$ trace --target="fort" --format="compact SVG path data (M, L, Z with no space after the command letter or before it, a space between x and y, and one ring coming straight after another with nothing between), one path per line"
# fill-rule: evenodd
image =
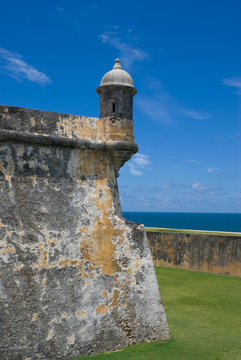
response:
M241 277L241 234L207 232L203 231L168 230L163 229L160 231L154 231L150 229L152 231L147 231L147 235L153 259L154 265L158 266L176 268L186 269L194 271L202 271L207 272Z
M144 227L126 220L122 215L116 178L120 168L138 149L133 136L132 102L136 92L131 76L121 68L120 61L116 60L113 70L105 74L97 91L100 96L100 118L85 117L0 105L0 112L0 315L0 358L4 360L47 360L66 359L111 350L146 341L169 339L169 332L164 310L162 305L151 256Z

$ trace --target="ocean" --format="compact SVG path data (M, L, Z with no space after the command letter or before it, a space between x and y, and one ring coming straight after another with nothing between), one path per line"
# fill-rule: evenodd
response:
M143 224L147 227L158 227L162 228L183 229L201 230L218 231L237 232L241 232L241 213L186 213L164 212L123 212L123 216L129 220L133 221L137 223Z

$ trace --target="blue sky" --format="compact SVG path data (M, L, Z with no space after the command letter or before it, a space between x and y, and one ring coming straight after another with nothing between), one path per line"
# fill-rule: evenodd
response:
M99 117L99 97L95 90L104 74L113 67L114 59L119 56L124 69L130 72L138 92L134 99L134 131L139 153L123 167L118 180L123 211L229 212L241 212L241 21L240 23L241 0L214 0L116 1L110 0L48 1L44 0L18 1L1 2L0 43L0 104Z

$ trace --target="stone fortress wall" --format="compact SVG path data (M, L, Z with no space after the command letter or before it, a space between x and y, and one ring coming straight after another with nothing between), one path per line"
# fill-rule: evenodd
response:
M133 93L133 85L126 83L129 78L118 64L111 81L116 81L116 71L121 84L103 84L98 89L101 96L108 90L107 101L112 100L110 92L126 90L124 98L114 98L115 106L109 106L104 118L83 117L0 105L0 317L0 358L4 360L45 360L70 359L78 356L112 350L147 341L169 339L169 332L160 296L144 227L127 221L122 216L116 177L120 168L137 150L133 135L133 120L123 115L122 110L131 108L122 104L126 97L126 91ZM102 98L102 108L106 100Z
M160 231L162 232L147 231L147 236L153 259L154 265L159 266L185 269L237 276L241 277L241 236L224 235L216 234L211 234L176 232L170 232Z

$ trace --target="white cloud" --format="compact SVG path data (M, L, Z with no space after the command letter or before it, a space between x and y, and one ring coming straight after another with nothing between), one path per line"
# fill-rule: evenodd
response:
M218 169L216 168L208 167L207 171L209 172L207 173L212 173L216 171Z
M152 90L150 96L142 97L144 96L139 96L135 99L135 103L138 108L150 118L154 120L158 121L164 124L171 124L175 123L175 119L180 118L190 118L196 120L201 120L208 119L212 118L213 114L190 109L183 108L174 97L170 96L163 88L161 84L157 79L153 78L147 78L146 83L147 87Z
M145 167L145 166L150 164L149 157L149 156L142 154L139 153L139 154L134 155L133 157L133 161L136 165L141 167Z
M149 156L142 154L138 153L137 155L136 153L128 164L128 166L130 169L130 173L133 175L143 175L143 171L147 169L147 167L150 163L149 158Z
M42 86L52 83L51 79L45 74L41 72L36 69L31 65L27 63L23 60L21 55L9 51L3 48L0 48L0 71L20 82L22 79L26 79L30 81L38 84Z
M183 110L179 111L183 114L193 119L198 120L204 120L212 118L213 115L210 113L205 113L198 111L183 109Z
M168 184L166 183L162 185L162 189L174 192L177 191L181 190L181 191L185 192L190 191L190 185L179 183L172 183Z
M146 211L165 211L188 212L240 212L241 196L241 192L240 187L235 188L225 187L215 184L204 184L197 182L192 183L161 183L157 186L153 187L148 183L141 186L136 185L120 186L120 191L122 198L122 203L126 211L138 211L145 206ZM217 204L214 206L211 204Z
M231 78L223 79L223 83L228 86L233 87L241 88L241 77L233 77L235 78Z
M56 10L60 12L63 12L64 10L64 8L62 7L56 7Z
M241 95L241 77L234 77L232 78L227 78L222 80L223 84L230 87L234 87L237 91L237 94L240 95Z
M241 136L241 134L240 133L236 133L236 134L230 136L230 138L236 138Z
M140 176L138 175L143 175L143 172L137 169L134 165L130 163L130 164L127 165L129 166L131 175L136 175Z
M204 191L202 190L207 190L207 187L206 187L198 182L192 184L192 188L195 190L199 190Z
M145 51L126 42L120 39L115 32L106 32L103 34L99 35L99 39L104 43L106 43L112 46L118 50L119 50L120 54L120 59L122 64L125 69L130 69L134 61L141 61L148 57L148 55Z
M163 90L163 89L162 85L158 79L151 77L147 77L146 82L146 86L150 89L159 91Z
M147 97L139 96L136 100L135 98L135 103L139 110L140 110L150 118L154 120L158 121L164 124L173 124L171 111L169 107L169 101L165 96L151 97Z

